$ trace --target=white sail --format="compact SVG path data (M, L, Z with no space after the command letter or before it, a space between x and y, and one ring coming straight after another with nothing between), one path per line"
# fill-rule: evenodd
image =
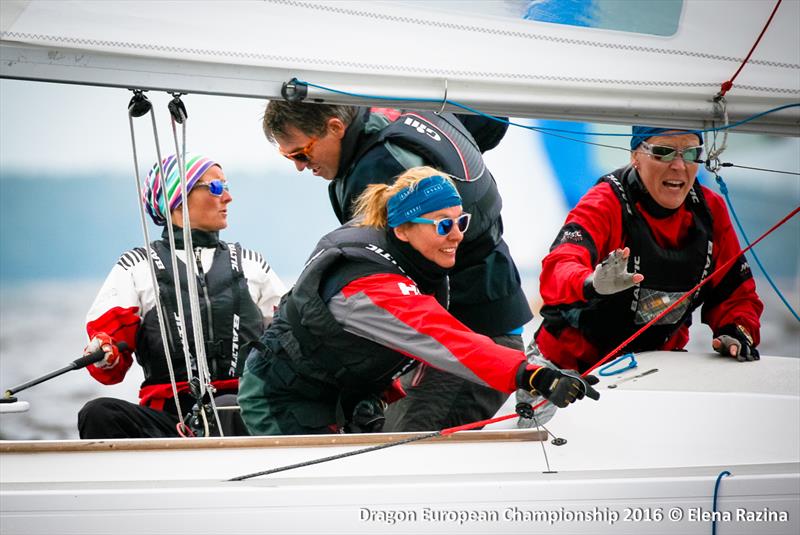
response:
M714 118L713 97L739 67L767 21L774 3L760 0L716 1L686 0L682 5L674 34L663 36L470 14L441 11L420 2L307 1L271 0L259 2L18 1L3 1L0 77L263 98L278 98L282 84L294 77L313 83L355 93L429 99L413 106L438 110L444 97L493 114L626 124L641 123L701 127ZM784 0L748 64L742 70L727 98L731 122L774 108L800 101L800 1ZM800 109L794 107L756 119L739 130L800 136ZM311 89L308 96L329 102L370 102L366 99ZM404 103L391 97L385 104Z

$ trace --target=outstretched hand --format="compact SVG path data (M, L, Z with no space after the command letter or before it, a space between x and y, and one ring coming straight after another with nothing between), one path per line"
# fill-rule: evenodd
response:
M542 367L531 370L526 370L518 386L523 389L530 391L532 395L540 394L559 408L563 408L576 401L588 397L597 401L601 395L591 386L598 383L599 379L592 375L582 377L572 370L561 370L548 367Z
M641 283L644 279L644 275L637 273L632 273L627 271L627 264L630 253L630 249L626 247L623 249L617 249L609 254L601 263L596 266L594 273L589 276L586 280L587 283L592 285L593 289L600 295L609 295L623 291L635 285Z

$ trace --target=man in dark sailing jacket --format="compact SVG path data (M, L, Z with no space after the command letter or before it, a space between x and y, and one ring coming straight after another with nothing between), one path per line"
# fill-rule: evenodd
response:
M198 267L198 290L206 353L213 385L220 397L236 393L248 343L255 341L272 318L274 308L285 290L284 285L259 253L219 239L219 231L227 227L227 211L232 199L226 178L219 164L206 157L188 154L185 163L189 213L195 261ZM88 353L101 347L106 351L104 360L88 367L90 374L103 385L120 383L132 365L134 353L145 373L139 394L140 405L113 398L99 398L87 403L79 414L80 438L125 438L177 436L176 426L178 419L169 370L156 311L156 303L145 248L136 248L122 254L105 281L87 315ZM186 277L179 166L174 155L162 161L166 180L162 180L158 164L154 165L147 178L143 193L146 209L155 223L161 226L168 224L166 213L173 224L182 289L183 307L189 325L191 316ZM178 328L178 314L169 244L166 226L161 240L151 243L160 299L165 313L168 341L182 412L189 412L195 402L189 391L184 353ZM230 411L220 411L225 434L247 434L237 414ZM191 327L188 331L191 353L195 347ZM128 349L120 352L114 342L126 342ZM164 191L169 192L169 211L166 207Z
M354 201L368 185L376 183L390 184L403 171L416 166L429 165L453 177L466 211L472 214L472 222L459 251L457 262L450 275L450 312L459 320L476 332L492 337L495 342L514 348L522 349L521 328L533 317L522 290L518 272L502 236L501 199L493 177L485 165L480 151L497 145L504 131L488 124L483 132L477 119L461 121L452 113L402 112L398 110L271 101L265 112L263 126L267 139L277 144L282 154L293 161L298 171L311 170L313 174L329 181L330 202L339 221L344 223L353 217ZM504 394L430 367L421 367L404 383L409 389L408 397L392 406L387 414L387 431L434 430L463 424L493 416L506 399ZM465 122L480 134L480 147L465 126Z
M633 126L631 164L602 177L569 214L544 261L540 281L544 320L534 339L542 355L561 367L585 371L718 267L733 258L737 261L629 344L625 351L678 350L688 342L692 311L702 305L701 320L710 326L713 333L712 347L719 353L746 361L757 360L762 303L758 297L750 269L743 255L722 198L696 181L703 140L698 133L664 128Z

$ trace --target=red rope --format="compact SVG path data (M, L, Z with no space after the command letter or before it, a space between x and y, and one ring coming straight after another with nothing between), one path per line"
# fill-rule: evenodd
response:
M720 272L726 269L742 255L749 250L790 219L800 211L800 206L798 206L748 246L719 267L690 290L610 352L581 376L585 376L608 360L647 329L672 310ZM442 430L440 435L445 436L460 431L470 430L513 418L518 414L512 413L507 415L496 417ZM545 404L548 400L544 400L533 407L534 410Z
M732 87L734 81L750 58L765 33L782 1L783 0L777 0L777 1L770 16L752 47L744 60L732 77L731 79L721 84L720 93L716 96L720 97L724 96Z

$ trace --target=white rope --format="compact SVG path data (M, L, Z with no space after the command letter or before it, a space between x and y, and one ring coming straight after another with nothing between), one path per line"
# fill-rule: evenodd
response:
M172 225L168 194L166 190L166 177L163 165L154 114L151 112L152 123L156 148L159 169L162 181L162 189L164 193L166 214L162 214L166 220L166 227L168 230L168 237L170 252L170 257L173 274L173 280L175 288L176 300L178 315L178 330L184 355L188 383L191 384L193 377L193 373L192 360L186 340L185 325L186 325L181 294L181 290L174 233ZM177 165L183 166L178 154L175 155L178 160ZM172 382L176 382L174 375L170 377ZM164 342L165 348L168 342L165 338ZM155 208L159 209L157 202ZM181 413L178 418L182 418Z
M185 166L186 160L186 125L188 118L178 109L182 116L182 150L179 148L175 117L171 117L171 123L176 153L180 166L180 182L182 205L184 247L186 255L186 262L187 282L191 315L191 323L197 364L198 380L200 390L198 404L204 421L205 436L209 435L208 425L201 399L208 391L219 434L223 436L221 425L214 399L215 390L211 383L211 375L207 359L197 283L197 266L195 262L201 262L200 250L195 251L191 234L191 224L188 206L188 197ZM191 261L191 256L196 261Z
M182 412L180 404L176 382L167 335L165 318L161 302L159 286L157 282L154 263L153 252L150 246L150 239L146 221L146 217L143 202L138 203L149 270L154 293L155 304L160 332L163 342L165 355L178 417L181 418ZM133 155L136 186L136 199L140 198L142 190L138 164L138 160L133 123L133 117L129 114L129 121ZM152 115L152 106L149 111Z

